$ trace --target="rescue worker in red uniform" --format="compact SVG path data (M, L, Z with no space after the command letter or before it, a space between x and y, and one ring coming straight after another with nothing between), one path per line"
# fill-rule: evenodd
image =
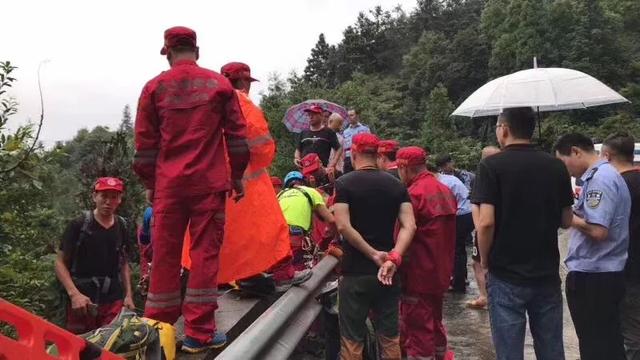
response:
M444 359L447 351L446 331L442 321L443 297L448 288L454 258L457 204L454 196L449 189L427 170L426 163L427 155L422 148L413 146L399 149L396 156L400 178L407 186L415 214L417 229L407 253L408 257L401 268L402 297L400 311L402 348L408 359Z
M232 187L235 194L234 200L238 201L243 195L242 177L250 156L246 139L246 122L242 115L235 90L225 77L213 71L199 67L196 63L199 52L194 31L185 27L174 27L165 31L161 54L166 56L171 68L149 81L143 89L139 101L135 127L136 152L133 167L147 189L147 197L153 201L154 221L152 232L154 257L145 311L146 317L174 324L182 313L185 320L185 338L182 349L188 352L200 352L213 347L222 347L226 342L226 336L216 331L214 315L216 311L218 258L223 237L225 202L227 194ZM191 241L190 252L192 266L184 298L181 302L180 282L181 253L185 231L189 223Z
M378 151L377 164L379 169L387 172L399 179L397 163L396 162L396 154L399 148L399 143L395 140L381 140L378 147Z

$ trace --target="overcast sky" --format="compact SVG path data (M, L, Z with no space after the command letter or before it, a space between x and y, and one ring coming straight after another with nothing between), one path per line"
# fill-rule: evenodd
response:
M200 65L218 71L225 62L242 61L251 65L253 77L263 80L252 88L253 99L266 88L269 73L277 72L284 76L293 70L301 72L320 33L325 33L328 43L335 44L341 40L344 28L354 23L359 12L380 5L386 10L400 4L405 11L414 9L416 0L315 0L155 1L72 1L68 0L46 1L18 0L3 3L0 25L0 60L9 60L20 68L15 72L18 82L10 93L20 102L20 112L9 121L14 125L27 119L38 120L40 115L39 99L37 93L37 68L43 60L49 59L41 71L45 103L45 122L41 138L48 146L57 140L69 140L80 128L92 128L97 125L118 126L124 104L130 104L134 112L140 91L145 82L168 67L166 59L159 54L165 28L178 25L187 26L196 30L201 54Z

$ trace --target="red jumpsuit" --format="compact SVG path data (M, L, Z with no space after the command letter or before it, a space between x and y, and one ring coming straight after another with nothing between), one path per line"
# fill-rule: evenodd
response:
M173 324L182 313L185 319L185 335L206 343L213 337L215 330L214 314L217 307L217 285L218 257L223 236L225 203L225 194L230 188L230 179L241 179L249 158L246 136L246 122L242 115L236 94L229 81L220 74L200 67L192 60L181 60L174 63L171 69L162 73L145 85L139 101L135 127L136 153L134 159L134 169L147 189L154 189L153 262L150 283L144 316ZM190 221L192 267L184 299L181 301L180 284L181 252L185 231ZM225 155L225 148L229 159L229 167Z
M403 350L408 358L443 359L447 350L446 331L442 322L443 297L448 288L454 259L457 203L453 194L429 172L423 172L414 178L408 186L408 191L413 205L417 228L414 238L407 252L409 258L400 266L403 288L400 313L401 323L401 339Z

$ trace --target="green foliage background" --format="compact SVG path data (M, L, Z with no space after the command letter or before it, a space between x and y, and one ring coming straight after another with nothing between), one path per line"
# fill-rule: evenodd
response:
M342 41L329 45L322 33L312 51L302 75L292 74L285 78L274 73L268 90L262 100L262 107L271 122L271 129L277 136L281 156L272 168L273 172L280 176L293 169L291 138L280 122L287 106L309 98L323 98L359 110L362 121L383 138L395 138L404 145L413 144L428 146L433 154L451 153L460 168L475 169L481 147L494 142L494 118L451 118L447 115L470 94L491 79L533 66L535 56L540 67L565 67L583 71L599 79L631 100L633 104L609 106L586 110L543 114L541 145L548 149L560 134L571 130L582 131L599 141L614 131L625 130L639 138L640 93L640 2L631 0L419 0L413 10L375 8L361 13L354 24L344 29Z
M273 75L260 103L269 120L271 131L278 143L278 155L272 166L272 174L282 176L292 169L293 137L280 121L288 107L310 98L323 98L358 110L364 123L382 138L395 138L405 145L414 144L430 147L432 154L450 152L460 167L474 170L481 147L494 142L493 118L465 119L448 116L467 96L490 79L532 66L534 55L542 67L567 67L587 72L626 96L633 103L543 115L540 144L548 150L559 135L568 131L583 131L598 142L614 131L628 131L640 139L640 2L636 0L418 0L412 10L375 8L363 11L343 32L343 38L338 44L328 44L321 33L302 74ZM120 213L134 223L144 206L143 190L131 172L133 149L132 122L128 105L124 109L119 129L101 127L80 130L72 140L57 143L51 150L39 145L28 154L34 135L34 126L30 124L9 132L6 125L20 104L6 94L19 71L9 63L0 63L0 297L54 321L61 320L62 308L53 281L53 254L66 222L91 205L90 190L93 180L99 176L118 176L125 179L128 191ZM12 171L2 171L16 164L20 165Z

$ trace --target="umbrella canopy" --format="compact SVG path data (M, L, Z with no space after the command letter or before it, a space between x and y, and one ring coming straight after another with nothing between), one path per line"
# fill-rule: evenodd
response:
M521 71L492 80L477 90L462 103L451 115L473 117L497 115L505 108L522 107L530 106L541 112L578 109L615 103L629 102L628 100L598 80L591 76L576 70L561 68L536 68Z
M314 99L305 101L296 105L291 106L286 112L283 121L288 130L295 133L298 133L309 128L309 119L308 114L303 110L305 110L313 106L319 106L323 108L323 110L340 114L345 119L347 119L347 110L343 106L321 99Z

